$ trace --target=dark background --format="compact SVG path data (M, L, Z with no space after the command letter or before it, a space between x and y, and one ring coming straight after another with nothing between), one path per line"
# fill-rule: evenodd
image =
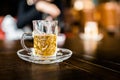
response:
M0 16L6 16L4 15L11 14L13 16L17 16L18 6L18 4L20 0L0 0ZM102 3L110 1L115 1L120 2L120 0L93 0L94 2L99 4ZM63 1L63 5L66 7L70 7L71 6L70 3L72 0L61 0Z
M12 14L10 15L15 16L17 15L18 4L20 0L0 0L0 16L4 16L8 14Z

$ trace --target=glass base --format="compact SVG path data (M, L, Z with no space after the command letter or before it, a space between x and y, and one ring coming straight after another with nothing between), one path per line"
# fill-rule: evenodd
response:
M56 56L53 58L42 58L38 56L36 56L30 55L33 53L28 53L25 49L21 49L17 51L17 54L19 57L20 58L23 60L34 63L39 64L47 64L58 63L63 61L66 60L71 57L72 53L72 51L68 49L62 48L58 48L57 51ZM33 48L31 48L29 49L33 50Z

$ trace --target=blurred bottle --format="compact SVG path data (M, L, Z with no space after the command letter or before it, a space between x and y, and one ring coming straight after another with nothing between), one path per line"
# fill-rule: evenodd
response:
M120 7L118 3L114 1L109 1L111 2L105 2L107 3L100 4L98 8L100 13L100 24L110 33L114 33L118 32L119 24L120 23L119 20L120 17L118 16L120 16L119 11L120 11Z

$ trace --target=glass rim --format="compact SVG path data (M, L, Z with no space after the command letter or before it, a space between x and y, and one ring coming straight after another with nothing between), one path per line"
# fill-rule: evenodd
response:
M58 22L58 20L32 20L32 22L39 22L43 21L48 22Z

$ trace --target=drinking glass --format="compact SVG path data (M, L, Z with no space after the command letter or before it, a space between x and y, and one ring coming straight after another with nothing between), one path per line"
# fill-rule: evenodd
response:
M58 27L58 21L56 20L50 20L52 21L46 20L33 20L33 32L31 33L25 33L22 35L21 42L22 47L27 51L29 51L27 52L31 54L30 55L39 57L40 58L44 58L42 59L46 58L50 58L48 59L53 58L55 58L57 51L57 43ZM29 37L32 37L33 39L33 46L34 46L32 50L25 45L25 41L23 41Z

